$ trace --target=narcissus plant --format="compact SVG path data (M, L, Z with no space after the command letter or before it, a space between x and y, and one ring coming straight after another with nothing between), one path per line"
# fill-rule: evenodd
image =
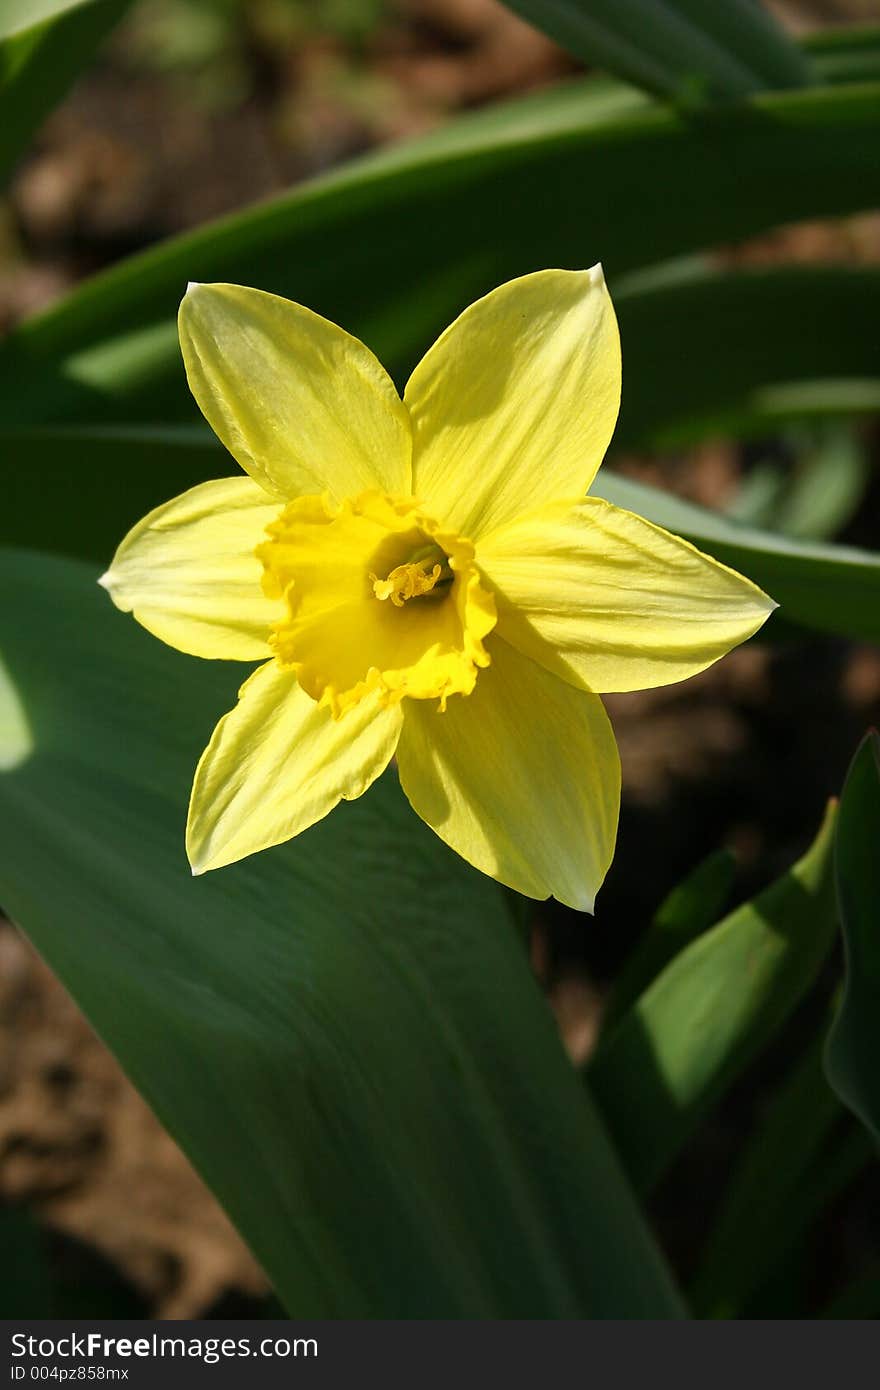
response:
M621 764L600 694L668 684L696 674L757 631L775 605L756 585L653 524L586 494L612 437L619 405L621 372L617 325L600 267L584 272L546 270L503 285L468 308L440 337L415 369L401 398L380 363L361 342L306 308L258 290L225 284L190 286L179 311L180 340L191 390L210 425L247 475L203 483L152 512L127 535L102 581L117 605L170 645L197 656L263 662L242 685L237 706L221 719L194 775L186 850L196 873L219 867L296 836L344 800L359 797L393 760L413 809L468 862L522 893L590 911L613 854L619 809Z

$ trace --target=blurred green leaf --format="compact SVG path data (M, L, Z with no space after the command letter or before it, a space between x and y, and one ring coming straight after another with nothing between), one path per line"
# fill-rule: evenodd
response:
M691 940L717 922L730 895L736 868L735 856L723 847L709 855L672 890L660 906L648 929L637 943L614 982L610 1001L603 1020L603 1028L610 1029L657 975Z
M625 271L805 216L832 216L870 207L876 202L876 151L880 130L880 87L823 88L762 96L694 124L617 83L592 80L574 83L458 120L423 139L384 150L310 184L149 250L82 286L40 318L20 327L0 348L7 422L192 419L193 409L181 371L174 327L177 305L187 281L223 279L259 285L307 304L363 338L401 381L438 331L467 303L506 278L549 265L583 266L603 259L612 287ZM666 378L678 371L679 415L688 415L687 380L708 378L701 347L693 346L681 363L665 348L650 366ZM628 382L636 377L628 342Z
M40 555L7 551L0 560L0 649L31 736L12 741L0 779L0 901L30 936L224 1205L262 1263L291 1315L340 1317L669 1317L681 1309L602 1129L565 1055L497 886L466 867L412 814L392 776L293 842L220 872L193 879L184 857L183 825L193 766L217 716L232 704L242 668L182 657L113 610L89 566Z
M871 462L864 447L851 430L838 429L825 435L821 440L804 448L784 500L775 526L785 534L802 539L821 539L833 536L851 520L863 498L872 474Z
M685 445L705 439L707 434L745 439L752 437L763 439L796 423L812 422L851 423L855 417L880 414L880 378L828 378L761 386L750 390L735 403L713 412L710 420L695 418L679 420L666 431L665 444Z
M734 99L766 88L789 87L806 83L810 70L803 51L791 41L767 11L751 0L505 0L506 4L587 64L594 64L657 94L691 105Z
M789 622L825 631L872 641L880 640L880 554L848 546L799 541L746 526L663 491L602 468L590 492L645 517L693 542L701 549L746 574L780 604L780 616Z
M803 47L813 69L824 81L846 83L876 81L880 76L880 27L867 25L848 24L827 28L806 36Z
M754 413L762 392L793 386L800 389L802 403L808 383L874 381L877 402L880 396L876 327L880 313L880 271L870 268L786 266L732 273L698 269L667 283L641 285L636 277L611 288L618 311L624 355L625 388L615 448L675 443L723 430Z
M831 859L835 807L830 805L814 845L786 875L688 946L654 981L600 1046L588 1069L588 1084L602 1111L631 1180L640 1192L655 1185L711 1106L771 1037L810 987L834 940L835 920Z
M60 98L78 73L90 61L97 47L128 6L131 0L6 0L0 12L0 180L6 177L36 126Z
M785 494L788 472L786 465L776 460L762 459L747 473L730 502L723 507L724 514L739 524L772 528L777 517Z
M826 539L834 536L850 521L862 501L871 477L871 463L867 451L852 429L839 425L824 425L816 436L803 430L786 432L783 442L795 461L762 460L749 471L731 502L724 507L725 514L738 522L762 526L789 536L805 539Z
M846 977L842 1004L829 1033L825 1058L827 1078L839 1097L859 1118L876 1140L880 1140L880 1070L877 1065L880 1048L880 736L873 729L864 739L853 759L842 794L835 857L837 891L846 962Z

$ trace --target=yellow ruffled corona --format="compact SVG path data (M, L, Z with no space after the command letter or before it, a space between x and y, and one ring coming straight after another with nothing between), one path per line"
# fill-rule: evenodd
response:
M416 368L402 397L366 346L306 308L256 290L225 284L191 286L180 309L180 338L190 387L208 422L247 475L202 484L152 512L124 540L102 582L116 603L162 640L197 656L263 662L243 684L237 706L220 721L196 771L187 825L187 850L195 873L219 867L300 834L342 800L359 797L396 755L400 781L415 811L468 862L523 893L589 910L613 856L620 796L620 761L600 693L665 685L699 672L757 631L775 605L754 584L651 523L586 495L612 436L620 397L620 352L615 316L599 266L584 272L547 270L507 283L469 307L442 335Z

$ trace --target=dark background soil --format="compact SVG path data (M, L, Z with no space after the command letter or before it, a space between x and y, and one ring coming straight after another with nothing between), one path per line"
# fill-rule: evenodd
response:
M0 207L0 327L42 307L82 277L153 241L255 199L376 144L426 130L456 111L549 82L574 70L571 59L492 0L341 0L322 6L302 0L254 0L246 9L230 4L228 23L200 28L196 0L147 0L115 35L100 61L44 126ZM624 801L617 857L593 922L550 904L534 909L533 958L573 1057L584 1059L593 1043L609 981L664 894L709 851L724 843L738 856L737 901L786 868L808 844L867 724L880 722L880 652L846 642L794 636L783 644L751 644L684 686L608 699L624 765ZM144 1316L248 1315L269 1308L264 1277L216 1204L56 981L19 933L0 923L0 1247L26 1223L74 1305ZM678 1263L686 1266L704 1215L690 1176L711 1166L719 1184L756 1104L783 1059L799 1047L796 1026L696 1138L678 1179L659 1193L653 1214ZM717 442L686 454L619 460L619 466L714 506L731 498L761 452ZM875 218L789 229L725 253L730 261L880 260L880 224ZM876 1191L864 1180L830 1213L822 1239L823 1262L832 1270L857 1268L876 1231ZM819 19L878 18L877 5L864 0L794 3L776 6L800 28ZM866 546L880 546L880 486L876 467L841 537ZM880 448L877 430L864 429L858 443L876 466Z

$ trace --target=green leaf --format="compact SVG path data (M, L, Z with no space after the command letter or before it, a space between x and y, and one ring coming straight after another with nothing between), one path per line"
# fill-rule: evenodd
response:
M588 1070L588 1084L604 1115L630 1178L638 1190L645 1191L657 1182L710 1107L768 1041L810 987L833 942L835 924L831 858L834 808L832 803L812 848L786 875L687 947L647 989L597 1051Z
M162 646L111 606L88 565L8 551L0 560L0 649L30 737L12 739L0 779L0 900L29 935L224 1205L260 1259L291 1315L334 1317L669 1317L681 1309L594 1112L571 1069L496 884L466 868L409 810L392 776L293 842L223 871L193 879L184 860L183 827L192 767L216 717L232 703L242 668L187 658Z
M606 1030L611 1028L669 962L691 941L719 919L732 888L737 860L729 850L722 848L709 855L671 891L659 908L648 930L638 942L615 981L603 1024Z
M880 27L876 26L847 24L818 31L805 38L803 47L813 69L824 81L846 83L876 81L880 76Z
M783 533L797 538L822 539L835 535L852 519L863 499L873 473L867 451L852 430L835 429L814 442L807 442L802 448L798 466L783 499L776 525Z
M709 430L713 436L726 435L741 439L752 437L763 439L790 426L794 422L851 422L854 417L880 414L880 379L832 378L757 387L731 408L713 412L711 419L678 420L669 429L664 442L679 446L703 440Z
M176 427L78 426L4 430L0 423L0 452L14 482L0 515L0 544L28 545L96 561L106 567L122 537L132 525L154 507L199 482L237 473L238 467L207 427Z
M780 614L786 621L833 633L875 641L880 640L880 555L848 546L799 541L751 528L667 493L602 469L591 492L647 518L696 544L699 548L748 575L780 604Z
M876 325L880 314L880 271L873 268L777 267L743 272L696 271L653 286L641 277L625 280L614 296L620 322L626 388L614 447L680 443L725 429L760 412L768 390L778 406L793 387L802 407L809 385L827 394L829 383L838 383L838 406L842 405L839 387L849 385L850 407L853 403L853 383L858 383L870 409L880 402Z
M80 70L88 63L97 47L128 6L131 0L6 0L0 18L0 179L5 178L36 126L59 99Z
M583 61L605 69L648 90L693 105L706 101L732 99L769 87L788 87L806 83L810 70L802 50L786 36L765 9L746 0L507 0L506 4Z
M740 1316L783 1260L807 1234L837 1193L827 1187L827 1175L836 1173L842 1187L855 1175L850 1162L841 1166L833 1155L849 1150L852 1135L847 1135L846 1150L833 1140L845 1113L822 1074L822 1048L818 1043L810 1047L763 1108L726 1189L721 1211L716 1219L691 1288L696 1316L710 1318ZM864 1140L859 1147L861 1167L871 1156ZM761 1241L755 1241L755 1230L761 1231Z
M741 482L735 495L723 508L723 514L740 524L756 526L772 529L783 504L789 472L783 463L769 459L762 459L752 468Z
M583 266L602 259L612 287L625 271L806 216L832 216L871 207L875 199L876 150L880 132L880 85L765 95L695 124L617 84L592 80L572 84L456 121L426 138L381 152L286 194L156 247L85 284L37 320L21 327L0 348L7 423L194 418L181 370L174 326L177 306L187 280L232 280L288 295L342 324L367 342L400 380L451 317L479 294L507 278L548 265ZM692 355L686 367L704 374ZM651 368L671 370L655 357Z
M824 1146L802 1178L793 1212L793 1220L786 1222L786 1213L780 1216L779 1229L785 1249L779 1262L775 1264L770 1276L750 1298L741 1315L747 1319L797 1317L802 1315L811 1293L809 1274L816 1257L824 1254L822 1239L824 1226L835 1203L841 1200L849 1186L858 1179L871 1157L866 1135L853 1123Z
M803 430L787 432L784 443L795 458L793 467L783 462L764 460L750 470L731 502L724 507L725 514L740 522L763 526L787 535L807 539L826 539L835 535L852 519L863 499L871 478L871 462L866 448L851 428L825 425L817 435Z
M880 736L872 730L861 743L848 773L841 802L835 857L836 882L846 961L846 979L841 1007L829 1033L825 1061L827 1078L840 1098L859 1118L876 1140L880 1139L880 1073L877 1062L880 1039Z

